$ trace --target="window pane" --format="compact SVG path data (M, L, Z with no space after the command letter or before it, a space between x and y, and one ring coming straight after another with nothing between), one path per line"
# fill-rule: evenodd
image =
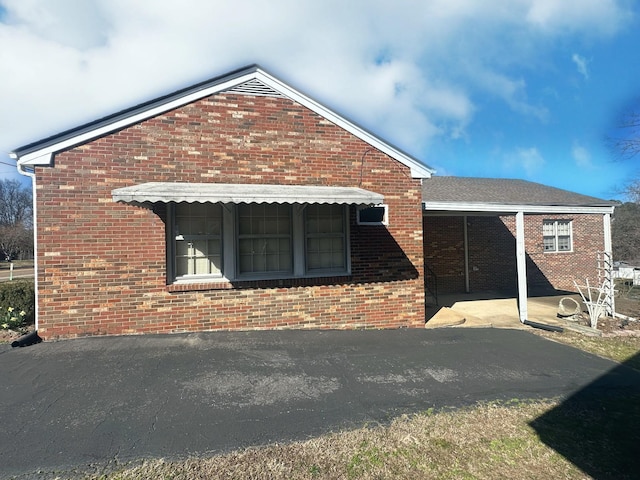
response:
M558 250L561 251L569 251L571 250L571 246L570 237L568 236L559 236L558 239Z
M202 204L196 203L192 204L180 203L175 206L176 214L176 235L195 235L214 234L219 235L221 230L222 216L221 208L219 204Z
M342 238L310 238L308 241L308 270L321 269L345 269L344 243Z
M238 246L238 266L240 274L262 273L266 272L281 273L289 273L292 269L291 226L291 207L287 205L267 204L243 204L238 206L238 229L239 233Z
M559 235L568 236L570 233L570 222L563 221L559 221L557 224L557 234Z
M222 271L221 241L222 225L222 212L220 204L200 203L180 203L175 206L176 239L175 244L175 276L179 277L191 275L221 275Z
M195 240L191 242L192 246L192 250L191 255L195 257L206 257L207 255L207 241L206 239L204 240Z
M188 265L189 259L185 257L181 257L176 259L176 274L178 277L183 276L188 274Z
M544 223L543 221L543 234L544 236L548 236L555 235L554 222L550 221L552 222L545 221Z
M306 251L306 265L307 271L329 270L342 271L346 270L346 257L345 253L346 243L344 216L344 208L339 205L309 205L305 211Z
M182 240L177 240L176 243L176 255L180 257L183 256L187 256L188 252L189 242Z
M555 243L555 237L544 237L543 239L544 251L554 251L556 250Z
M290 233L290 210L288 205L247 204L238 205L239 231L239 235L253 235L276 234L281 235Z
M208 258L204 257L200 257L195 259L195 269L194 273L198 275L205 275L210 273L210 262Z
M217 218L209 217L206 221L206 227L205 229L206 235L214 235L218 236L221 234L222 226L222 218Z
M188 235L203 235L205 232L205 227L206 219L203 217L194 217L190 219L189 226L189 230Z
M279 273L290 272L292 267L291 252L291 242L289 238L248 238L239 240L239 268L241 274L254 273L270 272Z
M342 233L344 229L343 207L339 205L309 205L306 209L306 231L308 234L319 233Z

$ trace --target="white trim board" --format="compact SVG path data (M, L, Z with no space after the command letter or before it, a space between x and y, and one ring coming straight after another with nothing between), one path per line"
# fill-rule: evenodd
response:
M193 102L214 94L223 92L253 80L259 81L290 99L304 106L408 167L413 178L430 178L435 171L414 158L385 142L379 138L284 83L258 67L254 66L230 74L184 91L155 100L115 115L112 119L106 118L103 122L97 121L94 129L87 123L86 128L78 127L77 135L71 130L33 144L29 147L21 147L9 153L10 157L21 161L23 166L51 166L54 153L86 142ZM19 154L22 149L27 150L24 154ZM38 149L38 143L43 145Z
M423 202L423 214L437 214L442 211L446 216L447 212L470 213L479 213L513 215L519 212L527 213L546 214L578 214L585 213L609 214L613 213L614 206L583 206L561 205L520 205L498 204L468 203L432 202Z

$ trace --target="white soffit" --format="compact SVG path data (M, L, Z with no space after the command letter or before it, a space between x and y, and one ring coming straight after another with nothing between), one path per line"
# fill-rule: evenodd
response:
M369 205L382 203L384 199L383 195L359 188L350 187L279 185L243 184L186 183L151 182L132 186L114 189L112 195L114 201L133 203L157 202L218 203L269 203L292 204L346 204Z

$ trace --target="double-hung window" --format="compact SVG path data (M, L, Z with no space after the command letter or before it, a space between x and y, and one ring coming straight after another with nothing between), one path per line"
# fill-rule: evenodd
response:
M205 203L180 203L175 206L175 229L174 233L175 245L175 275L176 279L191 277L220 277L222 273L222 214L220 205Z
M346 270L346 230L344 214L344 207L340 205L309 205L305 210L305 228L306 268L309 273L329 272Z
M569 220L543 220L543 242L544 252L567 252L572 251L572 222Z
M280 275L292 272L292 232L291 209L290 205L266 204L241 204L237 206L238 212L238 275L264 275L273 274Z
M350 269L348 233L348 209L347 205L325 204L268 204L264 203L232 204L206 203L174 203L168 210L172 232L169 237L173 243L168 246L169 258L169 282L187 282L213 279L240 280L293 278L348 274Z

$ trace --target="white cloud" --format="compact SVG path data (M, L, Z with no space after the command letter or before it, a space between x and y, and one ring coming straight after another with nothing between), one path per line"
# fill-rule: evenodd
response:
M572 56L572 60L576 65L578 72L587 80L589 79L588 60L584 57L578 54L574 53Z
M632 15L631 11L619 7L620 3L615 0L580 0L580 2L574 2L554 0L533 0L523 2L528 4L526 19L531 25L546 31L563 31L567 32L578 31L590 31L602 35L610 35L614 33L631 19Z
M530 147L526 148L522 147L505 155L505 159L504 166L507 171L515 171L518 177L523 171L527 178L533 178L545 165L545 160L539 151L536 147Z
M527 88L525 80L521 78L510 78L509 76L496 72L479 65L476 65L473 69L477 87L482 89L485 93L496 96L504 101L513 111L536 118L541 121L546 121L549 113L547 107L540 105L535 105L530 102L527 97Z
M528 177L530 177L544 165L545 161L539 151L534 147L530 148L517 150L518 159L520 163L526 172Z
M258 63L292 85L413 154L430 161L424 153L434 138L467 139L467 128L476 120L479 99L487 96L522 116L542 120L548 116L548 106L531 100L527 82L517 69L534 65L565 27L587 36L612 33L624 23L627 13L616 1L585 0L570 16L564 2L537 0L490 1L460 0L433 0L428 2L373 0L302 2L295 0L249 1L155 0L0 0L5 11L0 20L0 153L157 96L247 64Z
M576 165L581 168L592 168L591 155L589 151L584 147L576 142L572 145L571 155L574 160Z
M27 27L33 33L44 40L75 48L84 49L102 45L106 42L108 25L100 4L95 2L76 0L57 0L53 2L43 2L39 0L12 0L3 2L7 5L8 13L4 21L10 24ZM72 11L74 15L67 15Z

